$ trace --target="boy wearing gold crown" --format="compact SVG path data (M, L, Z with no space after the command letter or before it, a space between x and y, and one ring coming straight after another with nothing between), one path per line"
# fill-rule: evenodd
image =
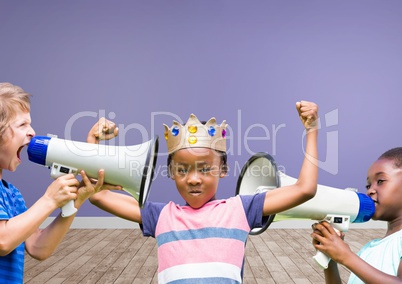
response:
M295 184L255 195L238 196L218 201L215 196L220 178L227 174L226 155L226 121L218 126L214 118L203 124L192 114L185 125L175 122L171 128L165 126L165 137L169 151L168 164L170 177L175 181L177 189L187 204L183 206L171 202L167 204L146 202L144 208L140 208L137 201L130 196L108 191L103 191L93 196L90 200L93 204L117 216L139 223L144 235L156 238L158 246L158 283L242 283L246 240L250 230L262 226L264 221L263 217L287 210L308 200L315 195L318 176L317 132L318 106L311 102L303 101L296 103L297 112L306 130L306 153L298 180ZM96 143L99 132L97 129L89 132L88 142Z

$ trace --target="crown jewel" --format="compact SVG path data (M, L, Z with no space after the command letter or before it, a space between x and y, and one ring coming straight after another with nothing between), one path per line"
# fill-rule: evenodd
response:
M226 129L227 125L225 120L218 126L214 117L210 119L203 125L194 114L191 114L185 126L174 120L171 129L164 123L165 133L164 135L167 142L168 153L170 154L178 150L186 148L209 148L215 150L226 152Z

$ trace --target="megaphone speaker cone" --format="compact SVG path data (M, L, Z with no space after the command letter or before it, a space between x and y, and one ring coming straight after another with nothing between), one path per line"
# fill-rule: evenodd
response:
M277 166L274 159L268 154L264 152L259 152L252 156L243 167L237 182L236 195L252 195L271 189L280 187L280 180L278 174ZM250 235L256 235L260 234L266 230L274 220L275 215L269 215L263 217L263 226L260 228L255 228L250 231Z

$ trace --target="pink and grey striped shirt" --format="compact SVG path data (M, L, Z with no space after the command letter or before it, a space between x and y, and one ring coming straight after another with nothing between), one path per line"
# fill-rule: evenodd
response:
M183 206L172 203L164 204L148 202L141 212L142 216L142 227L144 236L152 236L156 238L158 247L158 283L242 283L245 248L248 234L252 228L262 226L262 211L265 193L251 196L238 196L223 200L212 200L199 209L194 209L187 205Z

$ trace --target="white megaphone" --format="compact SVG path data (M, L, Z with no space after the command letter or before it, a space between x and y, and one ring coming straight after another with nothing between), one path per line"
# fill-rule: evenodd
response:
M139 206L142 208L149 194L149 190L152 180L157 158L158 146L158 136L144 143L130 146L112 146L65 140L49 136L34 136L31 140L28 146L28 156L30 161L43 165L51 169L51 177L55 179L60 176L65 174L72 173L76 175L83 169L89 177L96 178L100 169L105 169L105 174L104 182L116 185L121 185L125 191L129 193L139 202ZM74 201L72 200L62 207L62 217L69 217L78 210L74 207Z
M350 223L360 223L369 221L375 212L375 206L373 201L369 196L359 193L354 189L347 189L343 190L318 184L316 195L308 201L290 209L268 217L263 227L254 229L249 233L252 235L260 234L266 230L272 222L294 219L327 220L335 229L344 232L348 230ZM279 187L293 184L298 180L278 171L277 166L273 158L267 153L260 152L252 156L243 167L237 182L236 194L245 195L252 195L270 190L274 190ZM326 269L330 260L326 255L318 251L313 258L322 268Z

